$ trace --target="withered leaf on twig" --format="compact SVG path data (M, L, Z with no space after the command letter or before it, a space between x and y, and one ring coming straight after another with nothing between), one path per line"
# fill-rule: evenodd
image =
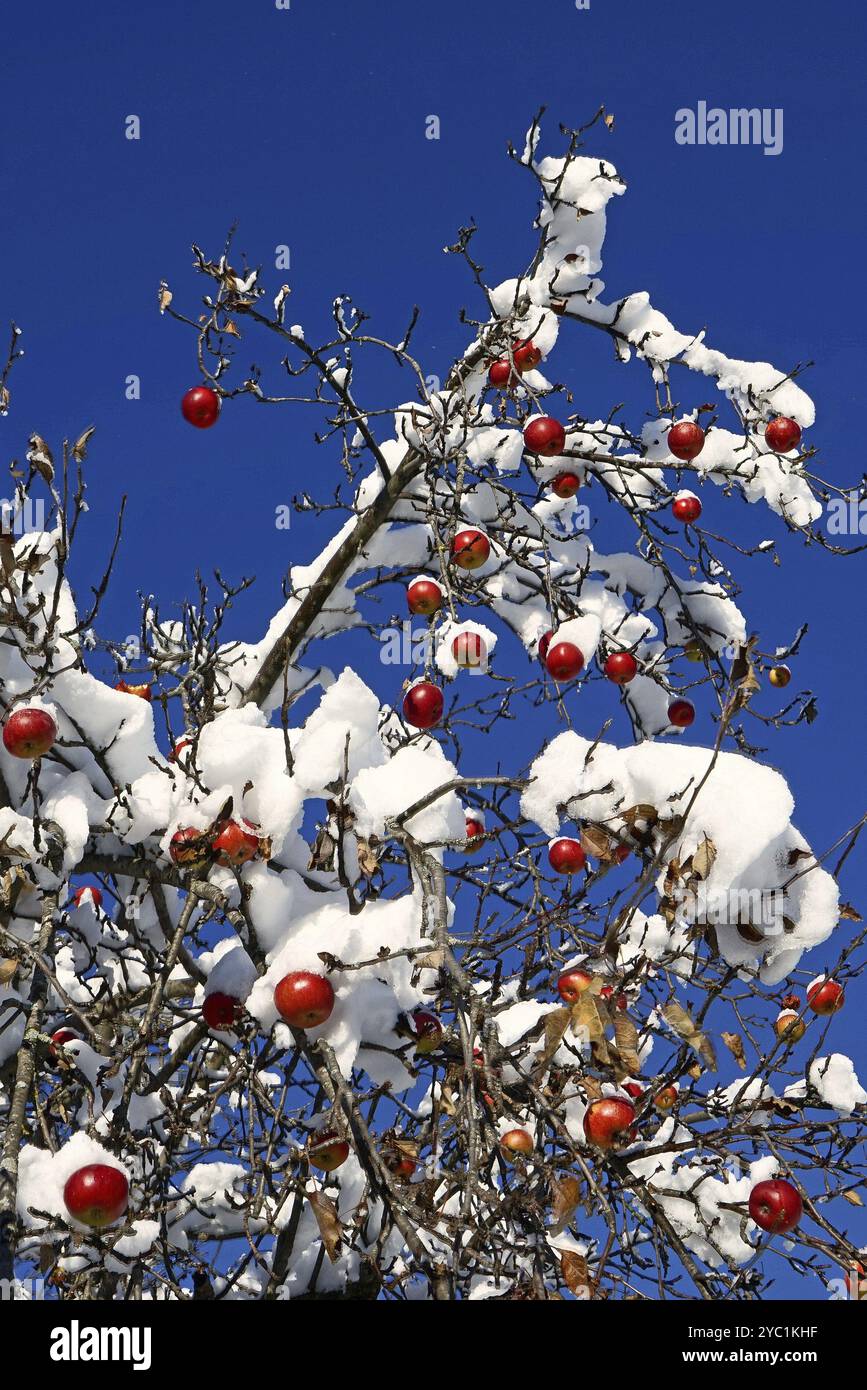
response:
M845 903L840 906L839 914L840 920L849 920L858 922L862 920L862 915L850 903Z
M29 439L29 446L26 456L27 460L47 483L52 483L54 476L53 456L50 449L46 442L38 433L34 432Z
M88 443L95 432L95 425L85 429L72 446L72 456L79 463L85 461Z
M342 1240L342 1229L336 1208L333 1202L321 1192L308 1192L307 1196L314 1213L325 1250L332 1264L338 1259Z
M674 1000L662 1009L664 1018L683 1040L698 1053L709 1069L715 1070L717 1066L715 1051L709 1039L697 1026L688 1011Z
M626 1075L637 1075L641 1069L640 1059L638 1053L639 1037L637 1029L631 1019L621 1012L615 1014L614 1025L615 1040Z
M747 1063L743 1041L740 1035L736 1033L723 1031L721 1035L722 1040L735 1059L740 1069L746 1069Z
M570 1291L576 1296L586 1298L593 1296L593 1285L590 1278L586 1257L574 1251L566 1251L561 1254L561 1271L565 1282Z
M569 1175L563 1175L552 1181L551 1187L553 1200L552 1205L552 1214L553 1220L550 1229L551 1234L560 1234L567 1225L581 1200L582 1184L580 1180Z

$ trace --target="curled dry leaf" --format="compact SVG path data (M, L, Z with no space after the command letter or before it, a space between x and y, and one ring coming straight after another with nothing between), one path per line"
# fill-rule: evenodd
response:
M740 1035L736 1033L723 1031L721 1035L722 1040L735 1059L740 1069L746 1069L747 1063L743 1041Z
M624 1071L624 1075L637 1075L641 1069L641 1064L638 1051L639 1043L639 1037L637 1029L631 1019L621 1012L617 1012L614 1019L614 1032L616 1044Z
M695 1023L688 1011L677 1002L673 1001L662 1009L664 1019L684 1041L697 1052L709 1069L715 1070L717 1066L716 1054L710 1040Z
M590 1277L586 1257L574 1251L566 1251L561 1254L561 1271L565 1282L571 1293L577 1297L586 1298L592 1298L594 1293L594 1287Z
M327 1196L317 1191L310 1191L307 1195L315 1216L324 1247L331 1262L334 1263L339 1257L342 1240L342 1228L335 1205Z
M581 1201L582 1191L582 1184L580 1180L570 1175L563 1175L551 1182L553 1220L550 1229L551 1234L560 1234L568 1224L573 1214Z

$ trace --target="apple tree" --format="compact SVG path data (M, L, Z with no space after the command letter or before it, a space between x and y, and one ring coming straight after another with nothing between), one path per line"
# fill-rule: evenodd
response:
M313 411L321 488L296 499L308 559L291 567L282 604L254 641L229 638L249 583L217 577L176 608L149 596L136 645L101 634L100 610L115 553L84 604L74 596L69 563L85 535L88 432L61 448L32 433L0 541L3 751L0 755L0 1095L0 1278L41 1277L56 1298L630 1299L762 1297L784 1265L828 1284L857 1268L865 1090L834 1042L835 1019L863 965L863 934L836 883L862 827L838 826L813 850L796 828L788 784L760 755L772 732L815 718L813 696L786 691L803 632L765 650L743 610L734 568L773 563L776 539L741 546L702 522L703 505L724 518L741 502L767 509L773 530L832 548L817 525L834 488L822 481L801 372L738 359L675 327L643 291L610 298L599 276L608 210L627 186L597 151L609 118L602 114L543 157L539 119L510 159L538 196L533 252L513 279L490 285L470 226L447 249L469 272L476 310L462 312L466 349L440 381L416 355L417 312L394 342L345 296L318 337L290 320L291 291L232 256L193 249L202 303L185 305L162 283L159 310L191 336L200 380L181 401L191 427L218 430L222 413L260 405ZM638 368L642 405L581 413L568 375L571 342ZM17 534L17 515L37 496L48 510L45 528ZM361 642L382 659L367 680L352 665ZM6 407L18 348L14 337L1 386ZM586 713L596 689L610 711L601 724ZM515 753L515 729L535 744L529 761Z

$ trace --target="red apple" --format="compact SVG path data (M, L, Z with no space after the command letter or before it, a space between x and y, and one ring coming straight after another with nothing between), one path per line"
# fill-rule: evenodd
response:
M586 860L585 853L579 841L572 838L565 837L556 839L550 843L548 850L549 863L555 872L568 875L575 873L584 867Z
M129 694L145 700L150 703L152 700L152 692L151 687L148 683L140 684L130 684L122 680L115 684L115 690L120 692Z
M776 1234L785 1234L798 1226L803 1214L803 1204L800 1194L793 1184L783 1178L759 1182L751 1191L749 1199L749 1215L761 1229Z
M416 1160L407 1152L399 1149L395 1149L384 1153L383 1158L384 1162L390 1173L399 1180L408 1180L415 1171L417 1164Z
M616 1008L621 1011L625 1011L628 1007L628 997L622 992L618 993L614 1001ZM600 997L609 1002L614 996L614 990L612 986L605 986L600 991Z
M73 899L74 906L79 907L89 898L94 908L101 908L103 900L102 891L97 887L93 887L89 885L85 885L76 889Z
M51 1057L56 1060L60 1054L60 1050L64 1047L66 1043L80 1039L80 1034L68 1027L62 1027L51 1034L51 1040L48 1051Z
M806 1024L794 1010L784 1010L777 1016L774 1027L778 1037L783 1038L792 1043L796 1043L802 1039L806 1031Z
M407 600L410 613L416 615L431 616L441 608L443 600L443 592L441 586L435 580L428 578L419 578L412 581L407 588Z
M490 554L490 543L487 536L480 530L473 528L466 528L456 533L451 546L451 561L459 568L466 570L475 570L486 562Z
M408 724L416 728L426 730L438 725L443 717L444 699L442 690L428 681L419 681L406 692L403 702L403 714Z
M681 728L689 727L695 720L695 708L689 700L683 699L675 699L668 706L668 717L671 724Z
M502 388L516 384L517 379L511 361L507 358L500 358L491 363L488 374L488 381L493 387Z
M630 682L638 672L638 664L632 653L625 651L612 652L606 659L603 668L604 675L611 681L619 685L624 685Z
M482 821L468 814L465 820L465 830L467 843L466 848L467 853L473 852L480 847L480 843L485 835L485 827Z
M205 996L202 1006L202 1015L209 1028L219 1032L230 1029L237 1023L243 1011L241 1003L238 999L223 992L213 991Z
M334 1171L344 1163L348 1157L350 1152L349 1143L338 1136L335 1131L325 1130L312 1137L308 1145L307 1152L310 1163L315 1167L326 1172Z
M14 711L6 720L3 729L3 741L6 751L14 757L33 761L41 757L50 750L57 737L57 728L52 716L40 708L22 708Z
M807 991L807 1001L812 1010L819 1015L829 1015L835 1013L843 1007L845 1000L845 995L843 987L833 979L824 979L810 986Z
M765 439L771 449L778 453L788 453L799 445L802 433L801 427L790 417L778 416L769 422L765 431Z
M634 1134L633 1127L636 1115L634 1107L629 1101L610 1096L591 1102L584 1115L584 1133L588 1141L602 1149L613 1148L619 1141L630 1142Z
M228 867L239 867L256 857L260 848L260 839L250 822L244 821L243 826L232 820L220 822L217 834L213 841L212 848L218 864Z
M638 1082L625 1082L622 1087L632 1099L640 1099L645 1094L644 1089Z
M584 665L584 655L574 643L566 641L561 641L549 646L545 658L546 669L553 679L559 683L563 683L577 677Z
M584 969L575 967L568 970L561 975L557 982L557 989L560 996L566 1003L575 1004L579 998L591 985L593 981L593 975Z
M690 461L700 454L705 442L705 433L699 425L691 421L683 421L671 426L667 436L667 446L670 452L677 458L683 461Z
M500 1140L500 1146L506 1158L514 1154L527 1155L533 1152L535 1146L532 1138L528 1131L517 1127L505 1133Z
M517 341L514 346L512 356L517 370L522 374L536 368L542 360L542 351L529 339Z
M220 412L220 399L214 390L206 386L196 386L187 391L181 400L181 409L183 416L187 422L200 429L210 428L216 421Z
M672 511L674 518L687 524L691 524L698 520L702 511L702 505L698 497L688 490L683 490L676 495L672 504Z
M537 643L537 652L540 659L544 662L553 636L553 631L549 630L542 634Z
M562 499L572 498L578 491L580 487L580 479L574 472L561 472L555 476L551 484L552 490L556 496Z
M483 666L487 657L487 651L486 644L478 633L469 631L458 634L452 642L452 654L458 666L462 668L478 668Z
M618 864L622 864L630 855L631 851L628 845L622 844L618 844L613 851L613 855L614 861Z
M192 827L185 827L176 831L172 836L169 847L169 855L173 862L180 868L200 869L210 863L210 848L207 836L202 830Z
M678 1090L676 1086L672 1084L665 1087L653 1097L653 1105L659 1110L665 1112L669 1111L677 1104L678 1098Z
M435 1051L441 1046L444 1030L438 1017L430 1011L416 1009L412 1015L416 1036L415 1049L422 1055L427 1055Z
M111 1225L124 1215L127 1209L129 1196L129 1184L125 1173L111 1165L96 1163L87 1165L75 1171L66 1182L64 1189L64 1201L69 1214L83 1224L98 1229Z
M523 441L528 452L541 457L556 457L563 453L566 442L566 433L563 424L549 416L535 416L526 425L523 432Z
M279 1014L290 1026L301 1029L316 1027L327 1021L333 1010L335 999L334 991L328 979L321 975L306 970L289 973L279 981L274 992L274 1002Z

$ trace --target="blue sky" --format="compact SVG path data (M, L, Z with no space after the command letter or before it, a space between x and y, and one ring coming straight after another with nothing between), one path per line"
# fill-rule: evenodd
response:
M864 123L865 17L859 6L798 0L696 5L693 0L594 0L585 12L568 0L467 5L465 0L292 0L288 12L265 0L75 7L49 0L5 17L1 59L4 99L0 169L1 316L22 325L27 356L12 376L13 411L0 425L4 457L21 456L34 427L53 444L96 423L89 468L91 510L75 573L84 594L108 555L119 496L128 492L130 525L99 631L115 638L137 630L139 589L170 602L191 594L195 569L258 577L237 615L236 636L256 637L276 602L286 567L315 553L317 527L299 520L288 533L273 528L274 509L304 488L327 497L337 481L334 455L311 441L318 420L303 409L260 408L242 399L208 432L192 431L179 417L178 398L197 377L191 336L156 312L156 285L166 277L180 307L193 310L200 287L190 268L190 242L217 254L231 222L240 223L236 243L276 288L287 277L294 288L289 319L325 337L331 296L351 292L386 336L399 337L413 303L424 312L415 345L430 372L442 373L466 340L458 308L480 309L461 266L440 249L471 216L480 223L476 249L494 283L520 268L532 244L533 186L505 157L505 140L520 141L534 109L545 102L552 148L558 122L580 124L604 102L616 117L615 133L593 132L590 148L615 162L630 188L611 210L603 276L610 296L645 287L680 328L709 327L709 340L734 356L816 365L803 382L819 406L815 431L829 477L853 481L863 472L861 392L865 366L864 193L856 142ZM788 540L770 515L712 496L706 514L739 540L780 536L782 565L740 560L741 605L766 646L787 641L802 621L811 627L796 668L798 683L818 693L820 721L773 737L767 758L784 771L799 801L798 827L822 848L863 810L863 559L833 559ZM652 407L643 370L613 365L604 337L575 330L557 348L557 374L575 387L577 408L601 415L626 400L637 424ZM699 103L784 109L784 149L776 158L757 148L682 147L674 139L675 111ZM346 651L385 698L396 692L371 643L355 640ZM835 1022L835 1045L858 1056L857 1008ZM518 764L542 739L525 727L500 755ZM863 853L852 857L843 893L863 907ZM609 692L588 690L588 726L597 729ZM238 361L276 364L280 353L259 343ZM290 275L273 269L275 246L291 249ZM141 120L141 140L126 140L123 123L133 113ZM124 399L129 374L141 378L141 400ZM425 140L425 118L439 116L441 139ZM614 736L629 737L620 714Z

